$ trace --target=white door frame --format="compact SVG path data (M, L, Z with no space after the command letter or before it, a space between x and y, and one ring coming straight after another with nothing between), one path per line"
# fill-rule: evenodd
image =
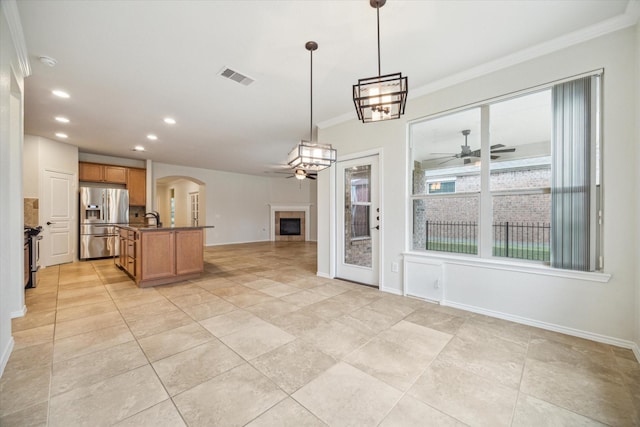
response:
M378 288L383 290L384 286L383 280L385 267L384 258L385 247L384 246L384 235L386 228L384 224L385 218L385 214L383 208L384 204L383 177L383 147L368 150L350 154L339 157L338 161L346 161L378 155L378 185L379 193L378 204L380 208L380 215L379 226L380 226L378 243L379 247L378 254ZM329 273L332 278L336 278L338 249L337 210L337 194L336 190L337 176L337 167L332 167L329 175L330 195L330 239L329 243L330 257Z

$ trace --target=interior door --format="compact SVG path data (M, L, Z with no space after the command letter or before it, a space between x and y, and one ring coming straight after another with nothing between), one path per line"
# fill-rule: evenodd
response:
M190 216L191 226L198 226L199 220L199 192L189 192L190 200Z
M379 198L378 163L377 155L337 163L336 195L337 219L337 254L336 273L337 277L369 285L379 286L379 244L380 222Z
M41 265L47 266L73 262L74 258L73 243L73 203L75 192L74 175L70 174L45 170L44 174L43 203L43 238L41 242Z

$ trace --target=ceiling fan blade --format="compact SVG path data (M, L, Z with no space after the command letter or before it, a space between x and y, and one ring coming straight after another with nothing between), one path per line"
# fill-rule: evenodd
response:
M454 158L457 156L454 154L452 155L451 155L440 157L425 159L427 161L439 160L447 158Z
M432 152L434 153L429 153L429 155L454 155L458 153L453 153L447 152L449 153Z
M315 175L307 175L307 178L312 180L316 180L317 179Z
M492 150L499 148L505 147L505 145L501 144L497 144L493 145L489 148Z
M492 150L491 149L491 153L504 153L515 152L516 150L516 148L504 148L506 149Z
M491 160L495 160L499 158L500 156L495 155L491 155Z
M466 159L465 157L464 162L465 165L471 163L471 159L467 158Z

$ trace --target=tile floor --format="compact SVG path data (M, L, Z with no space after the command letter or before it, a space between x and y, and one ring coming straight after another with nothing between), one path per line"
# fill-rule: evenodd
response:
M640 424L640 368L631 351L415 300L387 294L368 287L315 276L316 246L311 243L261 243L208 248L205 253L206 273L198 280L139 290L110 260L77 263L41 270L37 289L26 290L28 314L13 321L15 348L0 382L0 425L5 426L279 426L535 426L596 425L629 426Z

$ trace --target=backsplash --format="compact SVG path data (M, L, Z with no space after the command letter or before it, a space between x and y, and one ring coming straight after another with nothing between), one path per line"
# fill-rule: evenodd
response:
M39 225L39 200L36 198L24 198L24 225L34 227Z
M144 219L145 211L145 207L141 206L130 206L129 209L129 223L132 224L138 224L145 223L145 217Z

